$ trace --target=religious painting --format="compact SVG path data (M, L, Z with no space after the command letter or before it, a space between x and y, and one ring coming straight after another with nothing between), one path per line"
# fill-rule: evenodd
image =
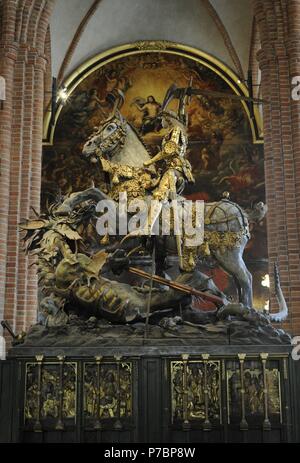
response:
M173 423L181 423L185 420L192 422L208 422L215 425L222 423L221 410L221 395L220 372L220 361L208 361L205 365L203 361L190 361L185 371L183 361L175 361L171 363L171 388L172 420Z
M244 401L245 415L248 424L256 425L264 419L266 412L266 405L265 396L267 392L267 402L268 416L273 424L278 424L282 422L281 396L280 381L280 373L277 362L272 360L268 368L266 368L266 390L264 386L263 371L260 363L256 361L246 362L245 368L243 372ZM238 362L228 362L227 377L227 402L228 423L240 423L242 410L241 375Z
M173 54L166 51L150 52L136 53L113 60L89 73L86 78L82 79L67 99L58 117L54 132L53 146L44 146L42 186L42 208L44 209L59 196L88 188L92 183L105 189L105 179L98 167L91 166L81 155L82 147L97 125L108 116L115 94L122 95L123 102L120 111L139 135L150 152L156 153L162 140L163 130L157 119L164 98L169 87L174 84L178 87L190 87L232 94L234 90L221 76L208 66L198 61L179 54ZM190 99L188 107L188 133L189 141L188 158L192 166L195 183L185 189L184 194L187 198L195 200L219 201L226 190L230 193L230 199L246 209L265 199L263 145L254 143L249 115L241 101L228 98L216 98L206 95L198 95ZM252 237L245 252L245 260L254 280L254 307L261 308L267 304L269 289L261 284L268 271L267 260L266 230L265 221L251 229ZM214 278L218 286L227 293L236 297L235 285L231 278L208 259L200 263L201 269ZM169 106L170 110L175 110L177 102L173 101Z
M103 362L98 364L92 363L86 363L84 370L84 411L86 426L90 426L94 427L101 421L103 424L108 421L113 421L115 426L118 420L129 420L132 416L132 364L129 362L111 363Z
M76 364L72 362L66 362L62 364L55 362L45 363L43 365L36 363L26 363L26 370L25 400L24 409L24 422L28 428L36 427L40 428L42 424L48 426L55 426L57 430L65 426L71 426L75 424L75 418L77 410L76 398L77 392L76 379L77 381L77 373Z

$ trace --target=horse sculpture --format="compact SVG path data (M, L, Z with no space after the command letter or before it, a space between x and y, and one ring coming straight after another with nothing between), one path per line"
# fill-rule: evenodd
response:
M223 197L220 202L205 203L205 232L203 245L193 250L196 259L210 254L223 269L234 278L237 286L240 303L247 307L252 307L252 277L243 260L243 253L246 245L250 238L249 227L249 221L261 221L266 212L266 206L262 203L258 203L252 211L245 211L238 205L232 202L228 197ZM99 162L110 174L112 191L120 185L121 189L126 189L126 181L135 180L135 195L142 197L146 194L151 196L151 191L157 183L155 176L155 170L148 169L146 175L148 183L152 182L154 186L149 185L145 191L145 181L138 182L145 170L144 163L150 161L151 157L140 136L117 110L109 119L101 123L84 145L82 155L93 163ZM92 188L83 192L75 193L65 200L56 213L61 214L70 212L75 206L89 199L96 201L109 198L106 194L96 188ZM157 246L171 254L176 254L176 245L174 237L170 236L166 238L157 237ZM116 174L119 169L120 175Z

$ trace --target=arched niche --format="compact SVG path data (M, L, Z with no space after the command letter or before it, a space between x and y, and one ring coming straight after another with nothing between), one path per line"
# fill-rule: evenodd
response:
M193 87L244 96L249 96L245 83L241 82L235 73L215 58L188 46L167 42L145 41L118 47L97 55L82 65L64 81L58 92L56 112L51 117L47 112L44 123L44 146L42 192L42 207L46 208L46 202L51 203L60 192L64 194L90 187L92 180L97 185L102 185L103 179L101 172L85 162L81 155L82 144L108 113L107 95L117 89L121 90L126 98L120 111L139 133L144 141L154 152L160 144L161 133L154 128L144 133L143 123L147 117L147 100L151 95L157 104L161 103L169 86L173 83L180 87L188 86L191 82ZM212 201L220 199L225 190L229 191L232 199L245 208L265 199L263 145L262 126L258 109L255 105L253 115L245 101L227 98L217 99L207 96L192 99L189 106L189 157L197 182L185 190L185 195L192 199L201 199ZM266 228L264 223L252 230L252 237L246 251L246 260L254 278L254 302L257 307L265 306L268 299L268 288L262 285L263 278L267 272ZM207 273L212 275L220 288L234 293L234 284L220 269L211 269L208 261L206 268Z

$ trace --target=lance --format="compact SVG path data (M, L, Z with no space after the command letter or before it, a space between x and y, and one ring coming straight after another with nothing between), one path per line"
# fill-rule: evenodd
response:
M179 222L178 205L177 199L176 184L176 179L174 170L170 170L171 182L171 191L170 191L173 204L174 208L173 207L174 219L174 230L176 242L177 250L179 261L179 267L182 268L183 266L182 246L181 235L179 228L180 228ZM178 227L178 230L175 229Z
M129 267L128 270L131 273L139 276L143 278L151 280L152 282L156 282L186 294L192 295L202 300L206 299L208 301L213 302L217 306L223 306L224 302L222 298L218 296L210 294L206 292L198 290L188 285L177 282L173 280L169 280L157 275L153 273L149 273L137 268L133 267Z

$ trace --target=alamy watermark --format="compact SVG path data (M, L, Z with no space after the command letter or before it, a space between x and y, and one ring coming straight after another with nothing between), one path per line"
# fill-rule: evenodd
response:
M0 360L5 360L6 356L6 342L4 336L0 335Z
M200 200L194 201L181 198L167 201L135 199L128 201L126 192L120 192L118 202L109 199L99 201L95 209L100 215L97 220L96 227L99 236L112 235L124 236L132 234L166 236L170 235L177 236L183 236L185 241L185 246L198 246L203 243L204 235L204 201Z
M4 77L0 75L0 101L4 101L6 98L6 88L5 81Z
M300 359L300 336L296 336L292 338L291 344L294 346L291 353L292 359L295 361L299 361Z
M291 96L294 101L300 101L300 76L294 76L292 79L291 83L293 87L292 89Z

